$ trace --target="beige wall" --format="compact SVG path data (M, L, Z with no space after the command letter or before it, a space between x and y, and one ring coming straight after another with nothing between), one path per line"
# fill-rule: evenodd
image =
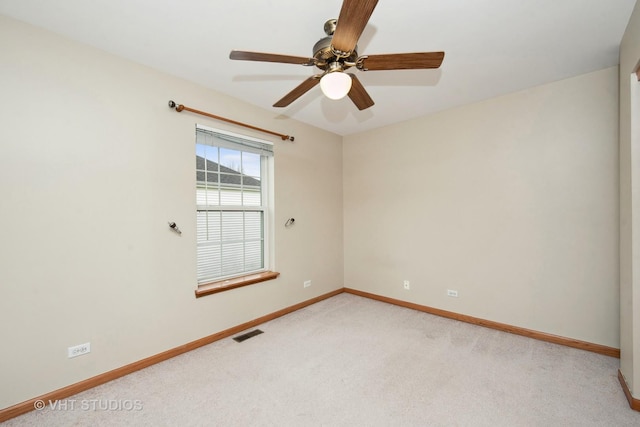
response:
M343 149L345 254L345 286L389 297L580 340L616 347L619 343L618 258L618 69L614 67L365 133L345 137ZM459 298L446 297L448 288L459 291ZM403 290L403 280L410 280L411 290Z
M637 3L620 46L620 207L621 211L620 222L620 286L621 370L635 398L640 398L639 386L640 382L640 260L637 255L640 251L640 121L640 85L632 74L640 62L640 3ZM632 122L632 101L634 105L634 118Z
M175 347L342 287L343 266L341 137L291 120L276 119L276 115L192 84L0 16L0 154L0 265L0 339L3 351L0 366L0 409ZM280 279L207 297L196 299L194 136L197 123L269 139L275 142L275 260ZM206 111L296 136L294 144L188 113L177 113L166 106L169 99ZM66 347L91 341L91 354L68 360ZM176 221L184 233L180 237L169 230L167 221ZM296 217L296 225L288 230L283 227L287 217ZM312 279L312 287L303 289L303 280Z

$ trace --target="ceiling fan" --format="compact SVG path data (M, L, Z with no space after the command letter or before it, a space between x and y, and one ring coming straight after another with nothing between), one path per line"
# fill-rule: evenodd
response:
M444 52L429 52L369 55L358 56L357 43L379 0L344 0L338 19L328 20L323 27L327 35L316 43L313 48L313 57L303 57L266 53L232 50L229 59L294 64L306 66L315 66L324 72L308 78L272 106L285 108L319 83L324 94L331 99L340 99L347 95L361 111L375 104L355 74L344 72L352 66L361 71L412 69L430 69L439 68L444 58Z

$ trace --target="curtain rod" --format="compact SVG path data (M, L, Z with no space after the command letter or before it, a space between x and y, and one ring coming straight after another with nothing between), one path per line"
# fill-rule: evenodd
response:
M294 141L294 136L282 134L250 125L208 113L187 107L181 104L176 104L174 101L170 100L168 104L170 108L175 108L176 112L187 111L205 116L230 123L248 128L266 133L280 137L283 141L286 140Z

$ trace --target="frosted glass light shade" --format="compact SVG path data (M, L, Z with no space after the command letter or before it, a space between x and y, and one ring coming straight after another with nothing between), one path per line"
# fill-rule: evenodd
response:
M349 74L342 72L332 72L323 76L320 81L321 90L327 97L333 100L337 100L342 98L347 95L351 88L352 80Z

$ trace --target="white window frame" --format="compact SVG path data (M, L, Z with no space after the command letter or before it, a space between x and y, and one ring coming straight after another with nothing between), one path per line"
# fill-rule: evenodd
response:
M202 211L224 212L229 211L262 212L262 267L255 270L246 270L227 275L215 276L201 276L198 267L197 280L198 287L209 285L213 283L226 282L238 278L270 271L272 267L272 237L273 183L273 143L268 141L202 125L196 125L196 146L202 142L203 134L211 137L204 145L232 149L245 152L256 153L260 155L260 178L261 206L233 205L215 205L199 204L196 197L196 216ZM198 190L197 172L199 171L196 167L196 194ZM260 153L260 147L266 149ZM196 241L198 248L201 243Z

